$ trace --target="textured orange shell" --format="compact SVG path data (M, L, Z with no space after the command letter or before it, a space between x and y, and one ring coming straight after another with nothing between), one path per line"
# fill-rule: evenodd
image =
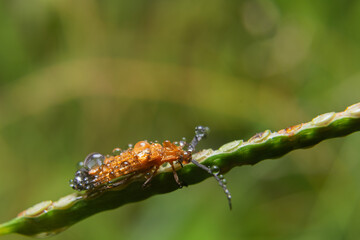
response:
M146 141L137 142L134 147L126 150L115 156L106 157L102 165L90 170L88 174L95 176L95 181L99 184L106 183L118 177L132 173L144 173L149 172L165 163L172 163L175 161L179 161L185 164L190 162L191 158L191 153L182 149L182 147L168 141L164 141L162 145L158 143L149 143Z

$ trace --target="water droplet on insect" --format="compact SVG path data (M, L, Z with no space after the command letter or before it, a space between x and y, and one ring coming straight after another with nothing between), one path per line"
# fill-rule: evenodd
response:
M84 167L84 162L78 162L77 165L77 169L82 169L80 168Z
M92 168L100 166L102 165L105 158L102 154L98 153L90 153L85 159L83 163L84 167L88 168L89 169L94 169Z
M210 130L208 127L202 126L197 126L195 129L195 133L196 137L200 138L204 138L205 137L209 134Z
M128 148L133 148L133 144L128 144Z
M139 146L140 144L140 147L143 147L147 145L149 143L147 141L144 141L140 142Z
M184 141L180 141L179 143L181 147L184 147L186 144L186 142Z
M113 156L120 155L120 153L123 151L119 148L114 148L112 152L112 154Z
M220 172L220 168L217 166L215 165L211 167L211 172L215 174L218 174Z
M218 174L219 179L224 179L224 177L221 173L219 176Z
M123 168L129 165L129 162L127 161L125 161L121 163L121 167L123 167Z

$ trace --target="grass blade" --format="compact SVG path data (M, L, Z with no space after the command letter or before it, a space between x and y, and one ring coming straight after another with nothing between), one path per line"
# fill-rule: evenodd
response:
M320 115L309 122L290 127L273 133L269 130L257 134L245 142L241 140L234 141L224 145L217 150L206 149L194 155L194 159L208 166L217 166L221 169L221 173L225 173L234 167L249 164L253 165L263 160L277 158L293 150L313 146L324 140L337 137L341 137L360 130L360 102L349 107L345 111L337 113L333 112ZM0 225L0 235L15 233L38 237L43 237L57 234L79 221L99 212L116 208L128 203L140 201L157 194L162 194L176 190L178 187L174 180L170 167L160 169L158 174L153 180L151 185L147 189L142 188L143 179L135 179L130 183L115 190L110 190L100 195L86 198L84 194L73 193L54 202L50 201L44 201L22 212L15 218L6 223ZM191 163L178 170L178 176L190 185L198 183L211 176Z

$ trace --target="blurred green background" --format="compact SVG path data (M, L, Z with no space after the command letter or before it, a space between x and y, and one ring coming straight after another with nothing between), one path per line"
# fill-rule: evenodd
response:
M73 191L68 185L68 180L72 178L78 162L91 152L109 153L115 147L123 147L140 140L178 140L183 137L192 138L194 126L201 124L209 126L212 131L208 139L200 144L200 148L217 148L227 142L237 139L247 139L256 133L267 129L276 130L307 121L319 114L331 111L342 111L347 106L359 101L360 77L360 1L269 1L206 0L152 1L147 0L119 1L70 0L0 1L0 222L5 222L24 209L44 200L55 200ZM169 194L161 195L111 211L100 213L73 226L53 239L315 239L358 239L360 234L360 168L359 133L344 138L327 141L311 149L296 151L276 161L266 161L252 167L248 166L234 169L226 175L233 198L233 211L229 211L224 193L213 179ZM19 235L9 235L5 239L26 239Z

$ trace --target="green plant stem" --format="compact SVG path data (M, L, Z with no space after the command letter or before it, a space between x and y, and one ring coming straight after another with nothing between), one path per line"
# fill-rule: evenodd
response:
M241 140L228 143L216 150L204 150L194 155L195 159L208 166L217 166L221 169L221 173L225 173L234 167L248 164L252 165L266 159L278 158L293 150L313 146L326 139L344 136L360 130L360 103L348 107L344 112L322 114L310 122L298 125L272 133L268 130L262 133L257 134L246 142ZM42 237L52 235L61 231L81 220L99 212L116 208L125 204L143 200L157 194L167 193L179 189L173 178L173 174L169 168L163 168L153 180L150 186L144 189L142 187L143 180L135 179L130 183L116 190L110 190L96 196L90 197L78 193L72 194L56 202L44 202L27 210L9 222L0 225L0 234L17 233L33 236ZM189 164L178 170L178 176L189 185L195 184L202 181L211 176L193 164Z

